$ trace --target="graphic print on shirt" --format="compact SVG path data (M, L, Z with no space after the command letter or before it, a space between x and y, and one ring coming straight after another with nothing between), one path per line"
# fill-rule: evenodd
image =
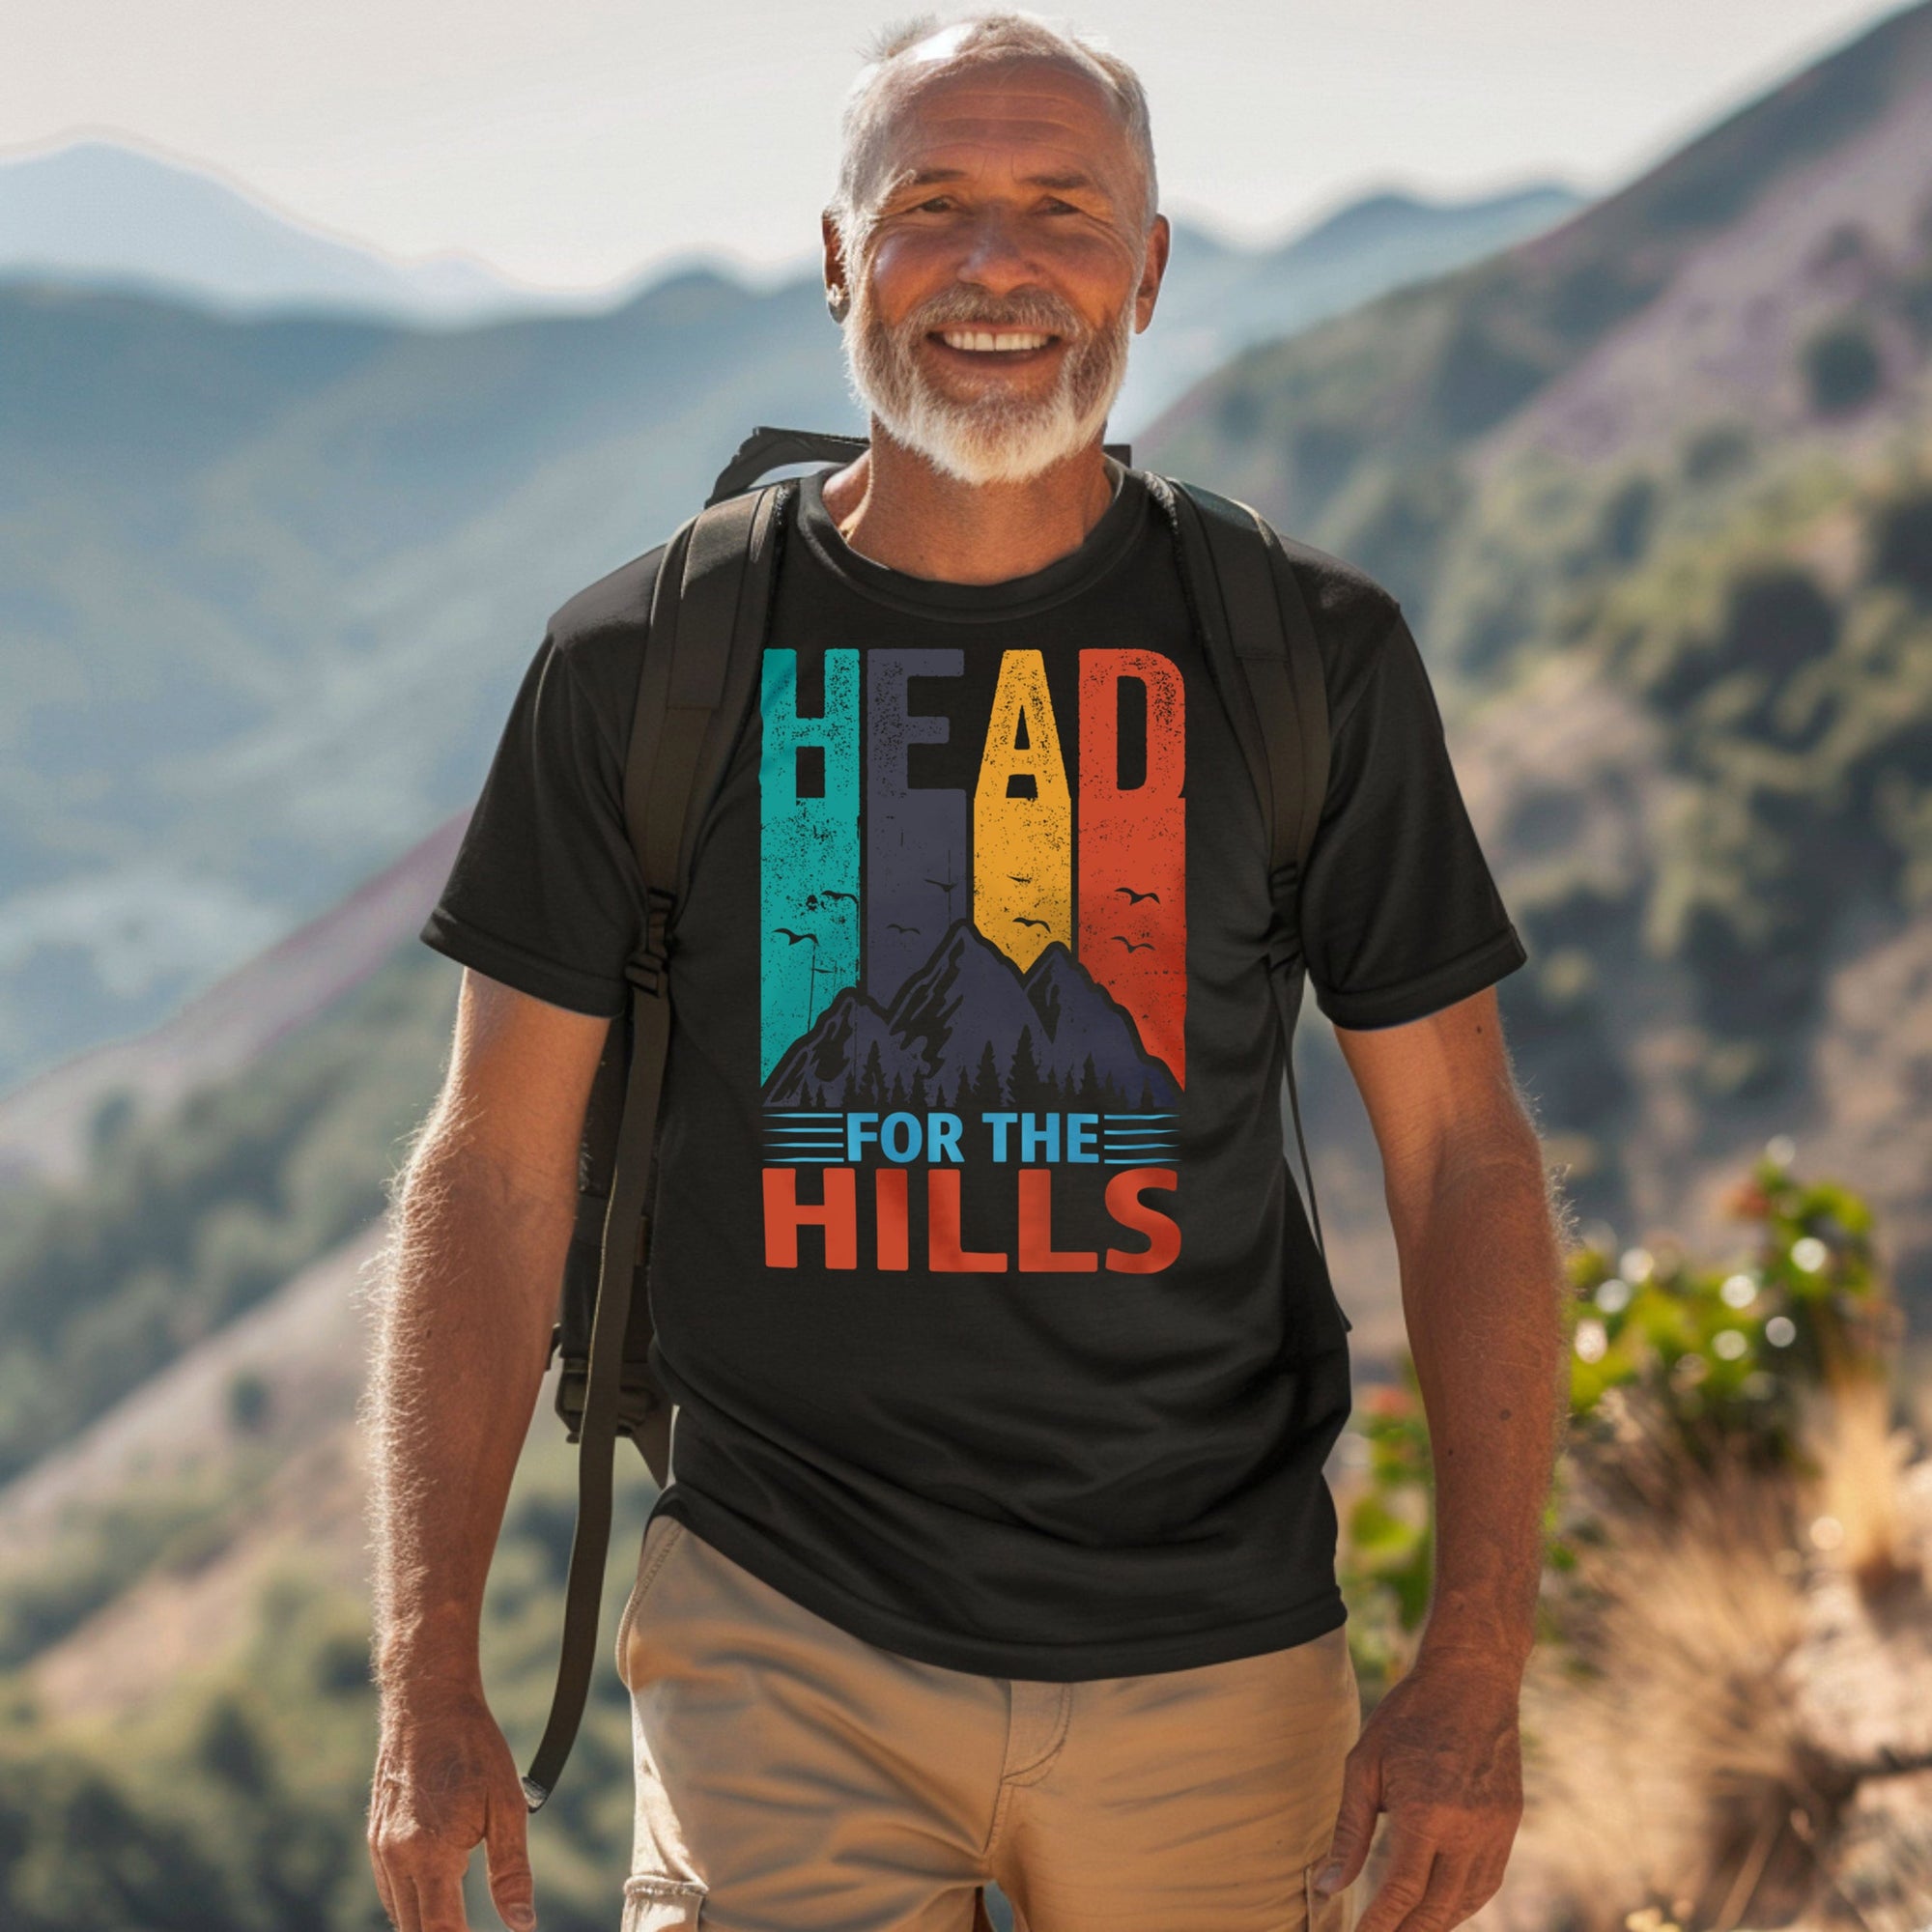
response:
M960 649L825 649L819 708L801 716L797 651L773 648L763 654L760 697L760 1081L766 1131L762 1208L767 1266L823 1265L888 1269L1161 1272L1179 1255L1179 1227L1152 1195L1176 1190L1175 1129L1185 1078L1186 937L1184 679L1172 659L1141 648L1079 651L1076 720L1057 718L1042 652L1002 652L973 790L911 782L912 747L949 743L955 720L911 709L909 680L960 678ZM961 1169L987 1163L1010 1176L1016 1207L1016 1251L976 1249L961 1223ZM1053 1227L1080 1192L1103 1203L1117 1245L1056 1248ZM1143 724L1130 758L1121 723L1127 708Z

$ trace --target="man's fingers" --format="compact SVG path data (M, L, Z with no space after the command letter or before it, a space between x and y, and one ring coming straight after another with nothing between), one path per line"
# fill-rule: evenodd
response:
M1472 1916L1501 1889L1509 1860L1510 1848L1506 1845L1500 1854L1491 1853L1475 1859L1466 1886L1463 1910L1465 1917Z
M417 1848L394 1832L388 1786L379 1782L378 1795L372 1805L368 1844L371 1865L382 1906L398 1932L421 1932L419 1911L412 1876L412 1859Z
M409 1928L405 1928L394 1890L384 1867L380 1848L372 1842L370 1849L370 1861L380 1901L384 1913L399 1932L409 1932Z
M494 1904L510 1932L529 1932L534 1926L533 1880L527 1854L528 1806L519 1783L506 1790L494 1790L486 1804L485 1840L489 1886Z
M415 1876L414 1889L419 1917L419 1932L469 1932L464 1904L461 1872L452 1873L446 1870L422 1870Z
M421 1932L421 1916L414 1880L406 1872L398 1870L388 1874L388 1883L394 1906L395 1922L401 1932Z
M1316 1880L1317 1889L1328 1895L1352 1883L1364 1865L1380 1805L1380 1753L1355 1747L1345 1759L1344 1787L1329 1853Z
M1398 1927L1407 1927L1408 1917L1426 1896L1436 1856L1432 1844L1411 1834L1405 1838L1399 1833L1391 1837L1391 1861L1366 1911L1360 1916L1354 1932L1397 1932Z
M1397 1932L1446 1932L1463 1923L1474 1908L1468 1901L1469 1878L1475 1861L1468 1855L1440 1851L1435 1854L1422 1897L1397 1923Z

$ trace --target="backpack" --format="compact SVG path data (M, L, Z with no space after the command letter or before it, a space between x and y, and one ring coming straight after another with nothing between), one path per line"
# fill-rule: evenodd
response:
M651 1167L671 1023L667 931L688 887L696 838L748 714L758 675L781 525L797 482L759 483L784 465L852 462L867 445L857 438L761 427L738 450L704 507L668 539L655 580L624 785L626 819L644 885L645 934L628 968L630 1010L612 1025L587 1104L579 1169L579 1201L550 1358L562 1357L554 1406L580 1454L578 1518L569 1560L559 1671L547 1727L523 1786L531 1812L553 1792L582 1719L593 1669L612 1509L615 1437L631 1436L662 1489L668 1471L671 1405L650 1366L651 1325L646 1287ZM1314 1238L1325 1257L1293 1074L1293 1044L1305 978L1294 901L1326 790L1330 746L1325 683L1306 606L1283 541L1253 509L1196 486L1139 471L1174 526L1187 601L1216 687L1236 733L1271 835L1270 882L1276 909L1267 954L1286 1049L1286 1077ZM1127 445L1107 445L1107 453L1130 464Z

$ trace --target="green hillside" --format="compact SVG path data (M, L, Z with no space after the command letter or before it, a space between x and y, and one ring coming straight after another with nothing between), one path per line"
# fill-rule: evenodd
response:
M158 1021L184 997L355 887L468 802L548 612L581 585L663 539L755 421L850 421L834 330L799 284L764 296L705 273L659 286L610 317L550 319L440 333L320 319L235 323L144 299L0 288L0 673L11 695L0 728L0 948L15 964L0 980L0 1084L109 1034Z
M0 1485L58 1446L177 1356L278 1289L301 1267L366 1226L383 1210L385 1185L439 1083L455 1008L452 969L415 948L268 1054L241 1080L203 1090L159 1120L131 1123L113 1103L101 1109L89 1173L77 1184L29 1186L10 1195L0 1218Z
M1163 466L1224 479L1294 533L1364 565L1400 594L1431 663L1492 859L1533 962L1500 988L1514 1047L1584 1213L1679 1220L1714 1234L1710 1174L1727 1151L1788 1129L1857 1173L1900 1136L1926 1131L1923 1083L1905 1082L1882 1109L1870 1097L1901 1059L1929 1050L1906 1012L1888 1050L1881 1018L1847 1032L1847 991L1880 948L1917 948L1924 929L1932 774L1932 612L1925 569L1932 448L1932 9L1903 12L1586 213L1494 259L1240 358L1166 418L1150 444ZM1892 1162L1879 1193L1895 1219L1905 1296L1932 1306L1932 1237L1921 1176Z
M136 1715L111 1722L47 1721L24 1677L0 1675L0 1917L13 1932L79 1932L82 1927L137 1927L157 1932L378 1932L384 1925L363 1845L363 1810L376 1747L365 1602L293 1559L259 1578L247 1640L233 1652L162 1685ZM493 1710L518 1754L531 1751L549 1707L574 1505L575 1463L558 1426L539 1434L518 1475L485 1605L484 1658ZM558 1932L607 1932L628 1864L631 1830L629 1705L621 1683L602 1668L566 1777L530 1833L541 1921ZM635 1576L637 1537L652 1494L639 1458L620 1464L619 1522L607 1581L604 1631L612 1632ZM197 1534L142 1550L143 1565L160 1573L204 1561L249 1501L240 1487L228 1516L210 1515ZM469 1904L472 1924L493 1925L477 1858ZM0 1615L11 1610L18 1584L0 1585Z
M104 1107L83 1181L14 1194L0 1222L0 1454L12 1490L0 1479L0 1922L39 1932L109 1924L214 1932L343 1932L381 1925L360 1824L376 1734L365 1599L358 1477L345 1517L327 1471L355 1464L351 1399L356 1361L270 1362L222 1378L219 1410L160 1418L160 1435L195 1438L177 1463L148 1448L112 1460L50 1520L16 1506L24 1476L57 1463L94 1424L279 1295L297 1270L368 1226L441 1076L457 981L449 964L412 943L376 976L273 1049L242 1079L201 1092L167 1117L138 1122ZM576 1460L547 1404L538 1410L491 1577L484 1649L495 1712L520 1753L531 1749L548 1711L575 1505ZM576 1932L606 1926L629 1851L629 1728L623 1688L602 1671L568 1777L532 1840L546 1924ZM172 1595L212 1575L246 1592L241 1645L216 1645L185 1670L157 1669L129 1708L99 1716L50 1710L37 1672L76 1645L82 1681L96 1674L93 1621L128 1613L152 1633L172 1614ZM639 1459L625 1452L607 1586L607 1632L629 1590L651 1486ZM339 1392L304 1405L277 1392L312 1374Z

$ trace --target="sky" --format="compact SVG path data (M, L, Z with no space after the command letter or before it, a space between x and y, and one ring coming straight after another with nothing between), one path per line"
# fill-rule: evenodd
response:
M0 156L38 152L84 135L121 138L213 171L289 213L403 259L457 250L525 284L566 290L610 289L646 267L702 251L753 270L793 265L810 253L835 170L838 105L872 34L919 6L754 0L329 0L298 9L252 0L1 0L8 58L0 66ZM1245 242L1272 241L1376 188L1462 198L1554 178L1594 195L1619 185L1699 129L1896 8L1861 0L1373 0L1214 4L1212 0L1091 0L1075 9L1035 8L1102 37L1139 70L1150 91L1164 208Z

